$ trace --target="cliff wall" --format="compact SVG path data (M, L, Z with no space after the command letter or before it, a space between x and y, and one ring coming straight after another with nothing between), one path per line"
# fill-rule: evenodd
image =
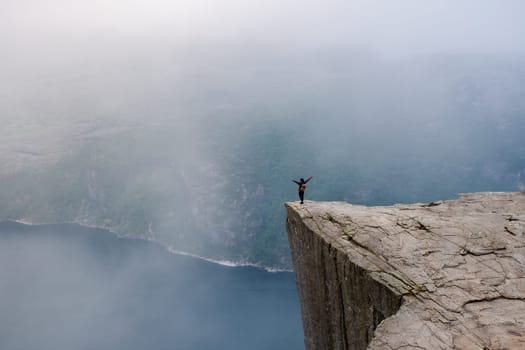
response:
M459 200L384 207L367 207L335 202L286 203L287 213L287 228L301 304L306 348L310 350L337 349L468 349L525 349L525 193L476 193L461 195Z

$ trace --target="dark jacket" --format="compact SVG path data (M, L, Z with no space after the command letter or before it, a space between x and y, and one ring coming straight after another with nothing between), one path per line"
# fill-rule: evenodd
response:
M312 176L305 180L303 179L299 180L301 181L291 180L299 186L299 192L304 192L306 188L306 183L312 179Z

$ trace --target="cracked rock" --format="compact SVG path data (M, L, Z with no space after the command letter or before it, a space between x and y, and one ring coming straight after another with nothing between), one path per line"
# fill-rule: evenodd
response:
M525 193L475 193L460 195L459 200L433 202L426 204L398 205L387 207L368 207L339 202L324 202L286 203L288 215L287 228L301 304L306 348L310 350L355 349L387 350L398 349L525 349Z

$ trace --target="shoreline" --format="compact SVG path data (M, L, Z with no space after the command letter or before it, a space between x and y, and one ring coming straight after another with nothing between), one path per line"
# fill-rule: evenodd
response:
M283 269L259 265L254 263L250 263L242 261L220 260L206 257L196 254L177 250L175 247L167 245L163 243L147 237L143 237L123 234L119 234L108 227L94 225L71 221L69 222L36 222L25 219L2 219L0 222L12 222L24 225L31 226L57 225L66 224L76 225L87 228L98 229L104 230L114 235L119 238L128 239L139 239L157 244L163 248L171 254L190 257L210 263L231 268L246 267L258 268L270 273L293 273L293 270L289 269Z

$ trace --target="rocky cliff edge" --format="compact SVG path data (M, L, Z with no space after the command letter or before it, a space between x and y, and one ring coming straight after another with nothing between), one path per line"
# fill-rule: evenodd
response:
M301 304L306 348L310 350L335 349L427 349L431 350L442 349L525 349L525 193L475 193L460 195L459 200L381 207L368 207L339 202L323 202L287 203L287 228Z

